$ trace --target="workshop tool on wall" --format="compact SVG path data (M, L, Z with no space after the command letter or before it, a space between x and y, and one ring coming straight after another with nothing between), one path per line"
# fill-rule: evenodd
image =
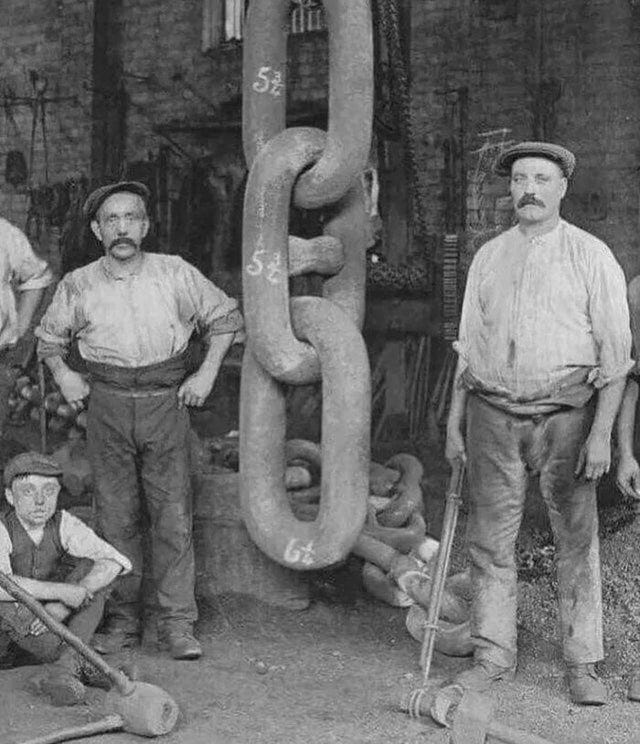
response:
M33 90L32 103L32 123L30 141L30 149L28 175L28 183L29 187L33 187L34 162L36 133L38 122L41 124L41 130L44 161L44 181L48 184L48 151L46 129L45 95L48 88L48 80L46 76L40 76L34 69L30 73L30 77Z
M247 339L242 372L240 400L240 496L245 523L254 542L272 559L296 570L319 569L345 559L364 524L367 509L371 394L369 362L362 334L367 247L370 241L370 214L361 178L370 157L373 102L373 55L371 9L368 0L325 0L324 7L329 39L329 132L308 128L286 129L286 71L287 33L290 5L289 0L265 0L248 5L243 48L243 144L250 171L246 187L243 229L243 300ZM297 520L289 504L284 483L286 412L285 385L309 385L323 380L321 500L317 519L310 523ZM289 254L297 248L289 239L289 214L292 195L295 206L308 210L330 206L323 233L340 241L345 264L332 276L323 279L322 297L288 295Z
M41 403L39 407L40 450L42 454L47 454L47 413L45 407L42 403L45 399L46 390L45 387L45 374L44 363L42 360L38 360L37 364L38 368L38 386L40 399Z
M121 671L111 666L98 654L60 622L46 611L40 602L7 575L0 571L0 587L16 600L26 607L51 631L64 641L107 677L114 685L106 696L106 706L110 714L117 715L121 720L120 727L129 732L143 736L159 736L170 732L175 727L179 712L177 704L162 688L149 683L131 680ZM112 724L116 719L110 719Z
M430 717L441 725L449 728L451 744L554 744L550 740L496 721L492 720L492 702L490 698L476 691L466 690L457 685L450 685L421 697L416 711L404 710L417 717Z
M411 716L418 717L422 698L427 694L427 686L431 665L442 602L444 595L445 583L457 521L465 472L465 463L461 460L456 460L453 466L450 481L447 492L445 510L438 554L431 590L427 620L421 651L420 664L423 671L423 683L421 688L413 691L410 695L406 708Z

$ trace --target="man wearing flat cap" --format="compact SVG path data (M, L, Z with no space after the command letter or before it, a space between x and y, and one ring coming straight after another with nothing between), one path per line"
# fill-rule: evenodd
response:
M459 357L447 430L446 452L448 460L466 459L469 477L468 543L473 585L472 632L475 664L456 679L463 686L486 690L494 681L511 677L516 667L516 589L515 543L522 519L528 475L537 475L556 544L560 634L571 698L578 704L605 704L607 691L593 667L603 656L596 482L610 467L610 435L630 367L631 341L624 274L605 243L560 218L560 205L576 162L572 153L556 144L525 141L502 152L496 172L509 177L517 224L481 247L472 262L467 281L456 350Z
M142 513L149 516L152 565L159 615L159 638L174 659L196 659L202 651L192 632L197 613L194 595L195 580L188 454L189 417L186 406L201 406L211 391L223 358L233 341L242 340L243 322L237 303L179 256L142 252L141 244L149 228L147 187L139 182L129 181L103 186L89 195L83 211L106 254L100 259L65 276L39 326L39 354L48 365L63 395L72 406L81 407L89 394L87 438L95 478L98 521L103 537L131 559L134 571L117 583L113 592L107 648L123 648L137 643L141 632ZM197 372L186 376L185 354L189 338L196 328L205 336L209 348ZM90 373L91 385L64 362L73 339Z

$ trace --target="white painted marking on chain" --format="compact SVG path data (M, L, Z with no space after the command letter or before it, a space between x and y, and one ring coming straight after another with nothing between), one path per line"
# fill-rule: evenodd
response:
M276 97L281 95L281 91L284 87L282 72L280 70L276 70L269 66L263 66L259 68L256 79L252 85L253 90L258 93L268 93L273 96Z
M282 75L280 71L274 71L273 76L271 82L271 87L269 92L274 96L280 96L282 88L285 86L282 80Z
M264 266L260 256L267 253L266 249L257 249L253 252L251 260L247 265L245 269L248 274L252 276L258 276L262 273Z
M285 550L283 558L288 563L295 564L299 563L305 566L312 566L315 556L313 540L305 545L299 538L291 538Z
M279 253L274 253L272 261L269 263L268 267L267 280L272 284L280 284L280 275L282 274L282 270L280 268L280 263L281 257Z

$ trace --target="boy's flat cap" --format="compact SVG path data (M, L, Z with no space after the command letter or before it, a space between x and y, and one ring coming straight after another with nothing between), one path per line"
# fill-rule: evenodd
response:
M4 482L6 486L10 486L12 482L16 477L26 475L38 475L56 477L62 476L63 472L62 468L58 462L50 456L44 455L34 451L30 451L18 454L14 457L5 465L4 472Z

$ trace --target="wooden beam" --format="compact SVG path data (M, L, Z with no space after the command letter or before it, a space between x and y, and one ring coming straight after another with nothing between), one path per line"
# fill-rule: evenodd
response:
M93 185L122 176L126 148L127 96L123 80L123 67L121 53L121 18L122 0L95 0L94 9L92 76L93 86L91 148L91 181Z

